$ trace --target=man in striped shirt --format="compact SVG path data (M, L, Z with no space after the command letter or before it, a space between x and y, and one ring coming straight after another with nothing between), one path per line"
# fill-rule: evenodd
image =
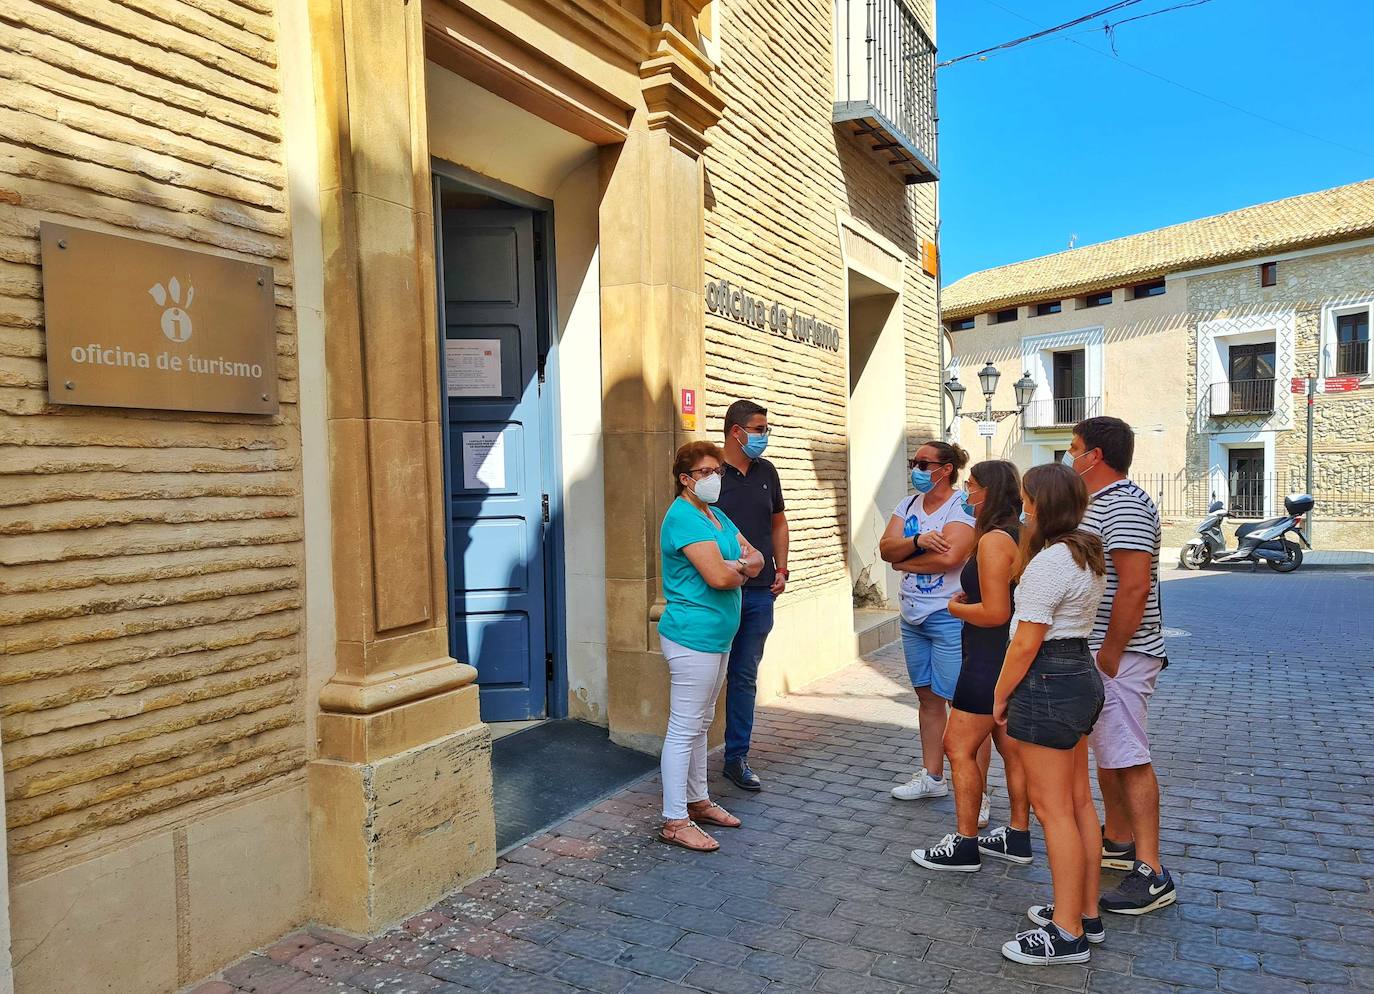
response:
M1160 673L1166 664L1159 585L1159 558L1162 528L1159 513L1148 493L1126 477L1133 457L1134 433L1128 424L1118 418L1096 417L1078 423L1063 461L1081 475L1091 499L1081 527L1101 536L1106 554L1107 584L1090 642L1103 678L1106 702L1089 739L1095 758L1106 815L1101 865L1130 872L1117 888L1101 897L1100 908L1113 913L1140 915L1174 903L1177 890L1159 854L1160 814L1159 786L1151 759L1147 729L1148 705Z

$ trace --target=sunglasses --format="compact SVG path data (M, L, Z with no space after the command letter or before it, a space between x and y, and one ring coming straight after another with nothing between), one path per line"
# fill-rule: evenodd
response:
M936 466L947 465L938 461L922 460L917 459L912 462L911 467L924 471Z

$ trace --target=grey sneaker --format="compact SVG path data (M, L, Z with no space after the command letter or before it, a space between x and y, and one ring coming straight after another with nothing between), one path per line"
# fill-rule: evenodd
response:
M1102 910L1118 914L1133 915L1142 915L1173 904L1177 898L1176 886L1166 868L1156 875L1146 863L1137 861L1132 870L1114 890L1101 896L1099 903Z

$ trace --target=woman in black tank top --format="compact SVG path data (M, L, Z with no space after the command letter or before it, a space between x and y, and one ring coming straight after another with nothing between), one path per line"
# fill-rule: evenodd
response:
M1016 745L993 720L993 698L1009 637L1021 509L1019 473L1013 464L999 459L977 463L970 472L967 498L977 522L975 550L961 573L962 594L956 595L949 605L950 613L964 622L962 633L962 665L945 734L945 748L950 760L956 803L957 830L930 849L912 851L913 861L930 869L971 871L980 868L982 855L1024 864L1032 861L1029 837L1029 813L1024 772L1017 758ZM1010 808L1010 823L980 836L977 830L987 824L987 774L993 740L1005 762Z

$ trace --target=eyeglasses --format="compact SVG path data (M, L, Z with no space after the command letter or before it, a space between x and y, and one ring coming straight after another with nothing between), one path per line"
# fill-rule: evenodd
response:
M929 460L918 460L912 462L911 467L924 471L936 466L945 465L945 463Z
M724 466L719 466L714 469L708 469L704 468L689 470L687 473L691 478L698 481L704 479L708 476L724 476Z
M771 434L771 427L766 426L762 427L748 427L743 425L739 425L740 428L749 434L761 435L766 437Z

